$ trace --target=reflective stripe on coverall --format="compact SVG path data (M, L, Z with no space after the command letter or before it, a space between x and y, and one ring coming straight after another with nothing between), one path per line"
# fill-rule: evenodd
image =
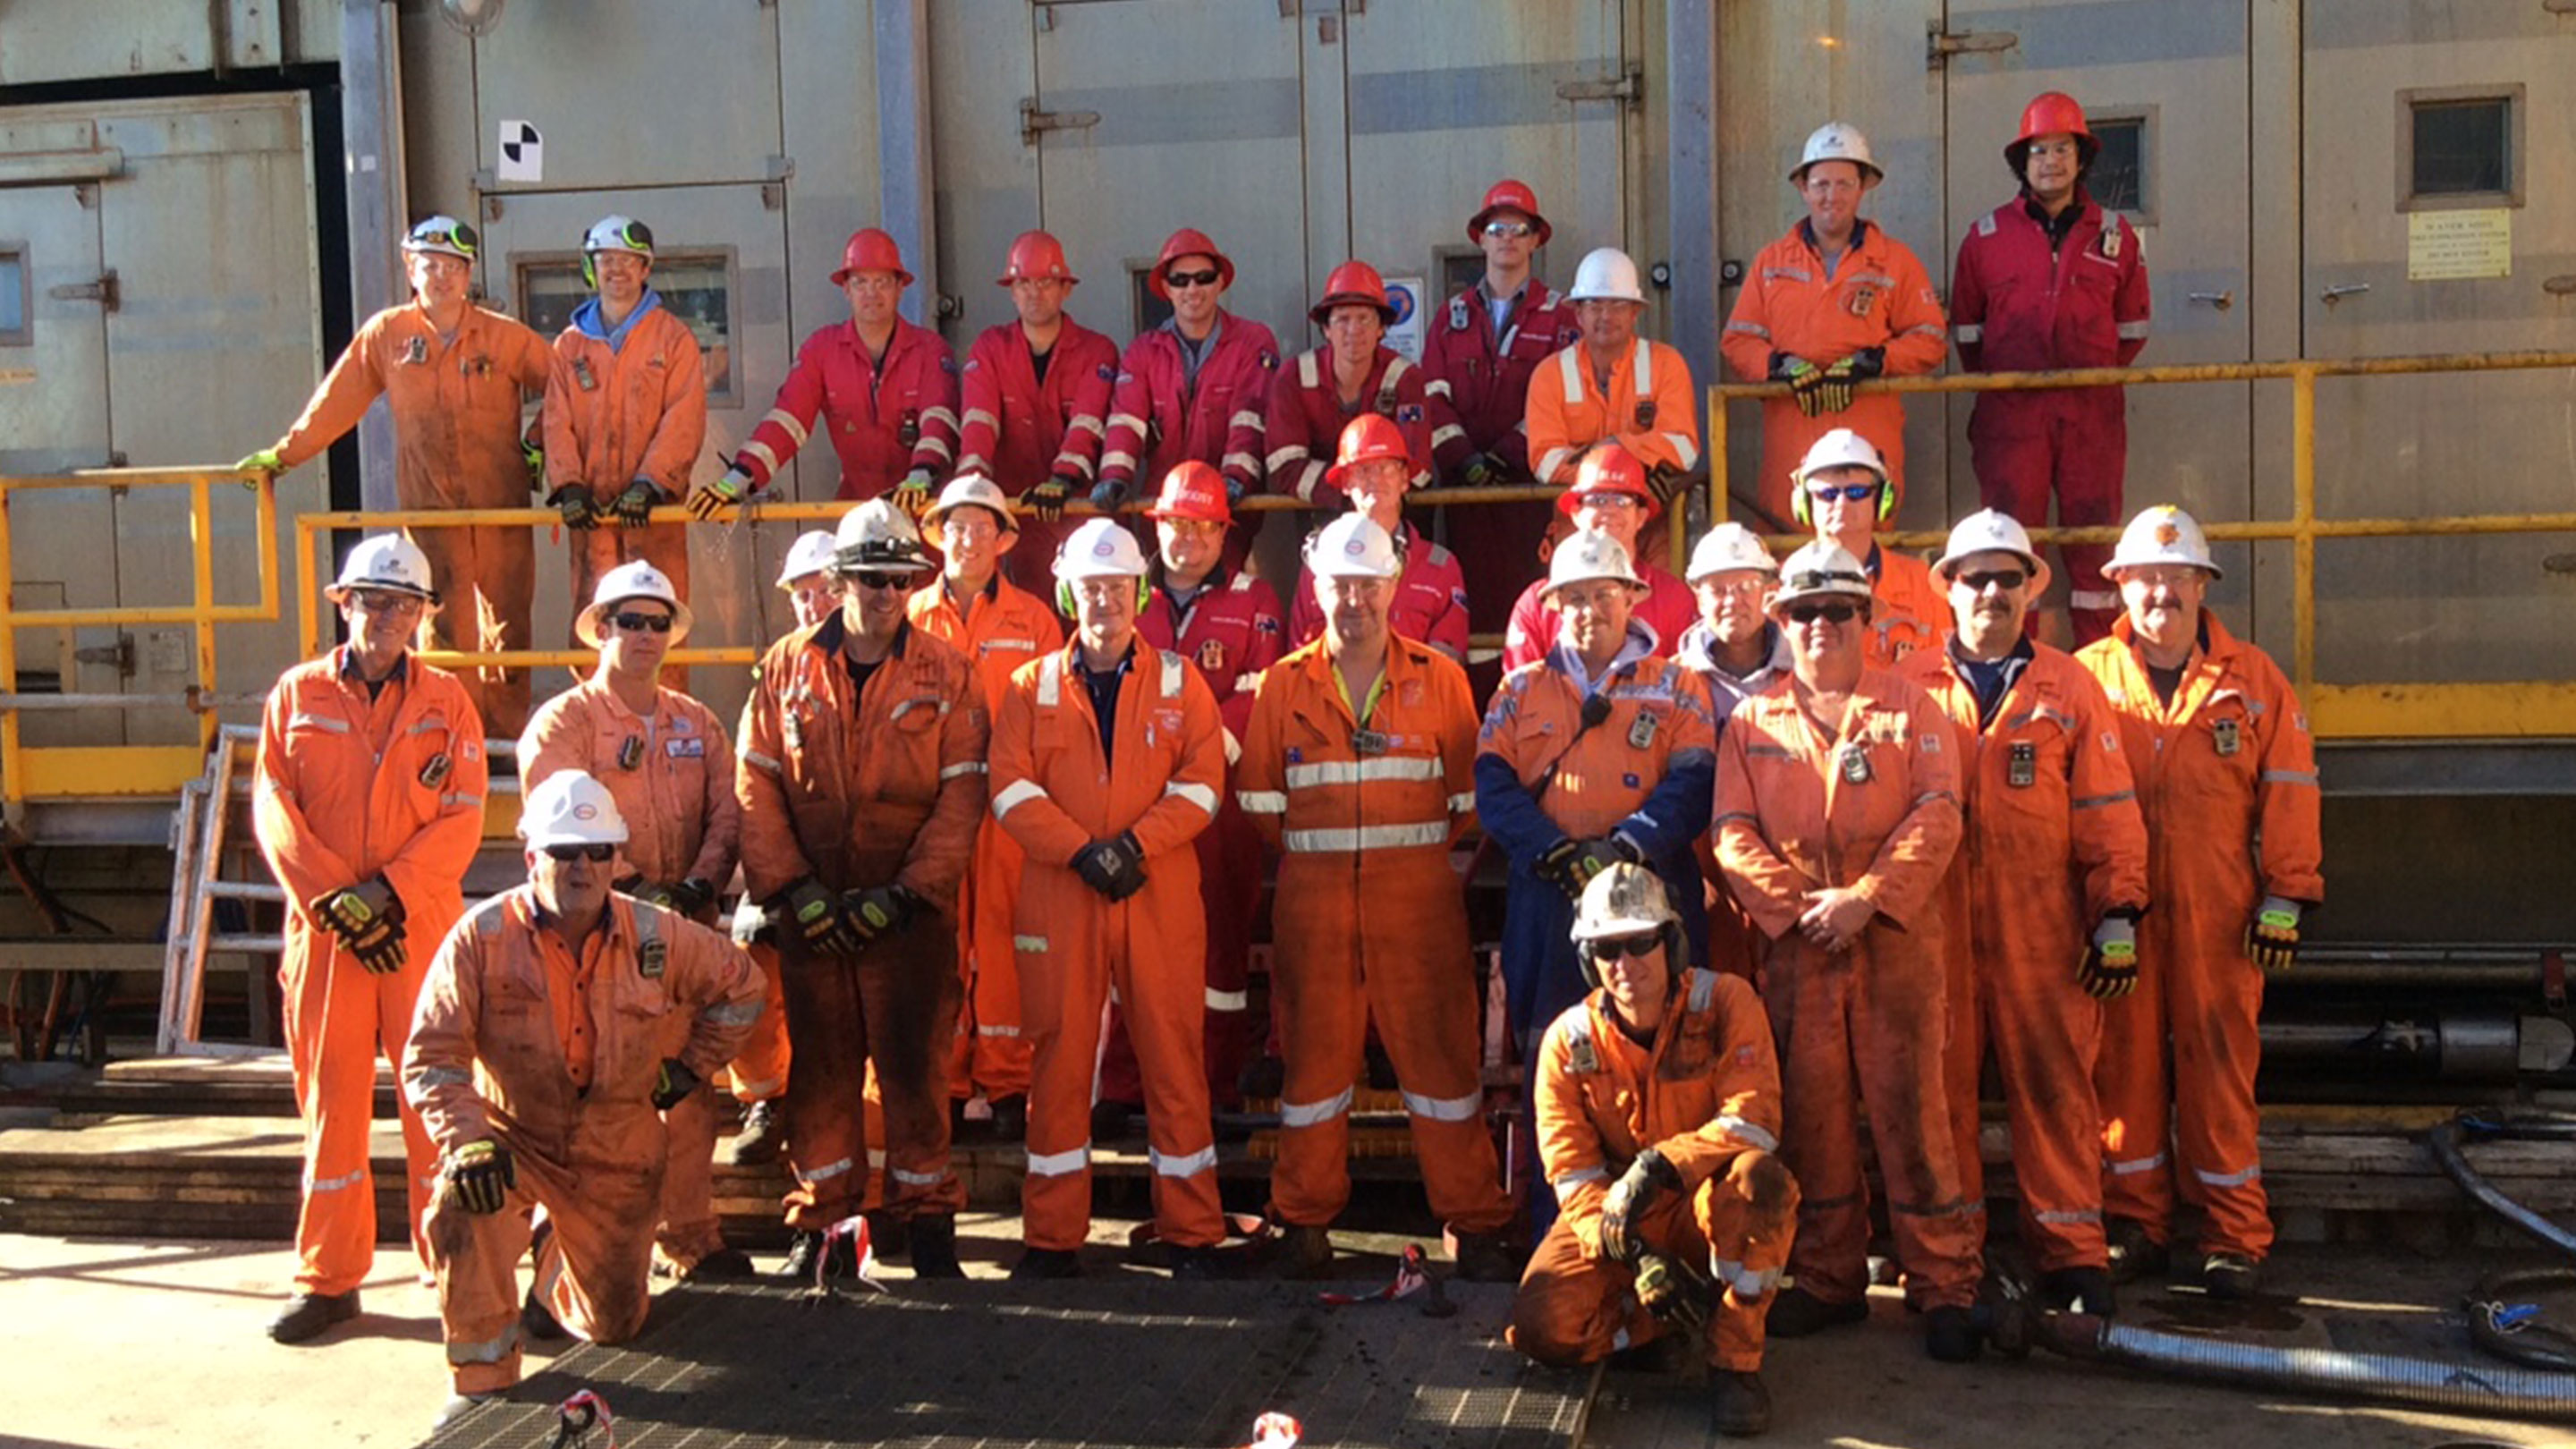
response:
M1013 500L1058 472L1078 477L1086 487L1095 477L1119 362L1116 345L1106 336L1083 327L1064 316L1042 381L1022 325L1015 320L984 330L972 344L960 380L962 406L956 474L980 473L991 478ZM1073 521L1047 522L1029 514L1018 519L1021 540L1003 560L1005 569L1024 589L1052 592L1051 565L1058 547Z
M1347 507L1347 496L1325 479L1343 429L1352 419L1371 412L1388 417L1403 435L1414 466L1413 486L1428 486L1432 452L1422 373L1414 364L1387 347L1378 347L1354 403L1342 400L1329 346L1302 353L1273 380L1265 409L1264 468L1272 492L1293 497L1312 507L1337 512Z
M1281 355L1273 333L1263 324L1219 310L1213 339L1194 378L1189 371L1174 324L1168 320L1134 338L1122 356L1100 459L1099 479L1136 491L1140 476L1150 487L1184 459L1196 459L1217 468L1234 491L1259 493L1266 475L1262 462L1265 405Z
M576 1087L553 1003L533 892L523 885L478 906L441 947L422 990L418 1018L401 1071L406 1109L420 1114L445 1155L477 1141L495 1140L510 1152L517 1180L500 1212L475 1215L440 1194L428 1211L424 1232L438 1284L442 1332L456 1392L489 1393L513 1386L520 1378L518 1262L530 1245L532 1211L542 1208L552 1231L537 1263L533 1292L571 1332L593 1342L618 1343L641 1331L648 1310L652 1230L665 1162L664 1123L650 1102L664 1059L677 1058L705 1079L734 1054L760 1008L760 985L748 959L724 935L650 905L612 894L596 945L596 974L583 994L592 1049L588 1084Z
M657 504L675 503L686 495L706 434L707 393L701 350L689 327L649 293L620 346L570 325L555 339L543 417L548 489L581 482L605 503L637 480L649 481L660 493ZM573 616L591 604L599 577L622 563L642 559L665 573L684 602L689 596L689 554L686 524L666 523L635 529L606 525L568 534ZM686 669L672 665L664 677L676 688L687 689Z
M793 1066L788 1078L789 1158L799 1182L786 1201L788 1226L801 1231L823 1230L850 1213L866 1182L861 1102L866 1069L873 1063L883 1098L887 1160L886 1207L898 1218L955 1213L965 1197L950 1164L946 1067L962 990L956 964L958 891L986 799L987 711L966 655L919 630L904 625L862 689L855 689L843 656L844 615L838 612L777 642L764 655L746 711L735 785L743 810L742 868L750 898L766 902L809 874L832 893L901 884L927 903L903 929L880 936L855 957L815 954L784 924L779 943Z
M1548 1027L1538 1054L1535 1090L1540 1161L1560 1210L1524 1273L1514 1305L1512 1345L1542 1362L1575 1367L1660 1336L1665 1328L1635 1300L1632 1269L1599 1256L1599 1223L1608 1189L1645 1148L1654 1147L1683 1180L1631 1226L1650 1247L1709 1273L1723 1296L1711 1308L1707 1361L1724 1372L1757 1371L1763 1354L1767 1305L1792 1249L1798 1199L1795 1185L1776 1214L1761 1213L1726 1177L1739 1154L1777 1152L1782 1096L1769 1023L1750 984L1703 970L1685 970L1652 1047L1641 1046L1621 1031L1604 990L1569 1008Z
M2261 1054L2257 1026L2264 976L2244 953L2244 932L2266 894L2313 905L2323 901L2321 799L2308 720L2286 677L2269 657L2203 610L2203 637L2169 706L2160 702L2137 652L2127 618L2076 657L2103 685L2129 753L2148 834L2151 911L2139 924L2141 979L2136 992L2106 1006L2104 1042L2096 1075L2103 1117L2106 1212L2141 1222L2158 1243L2170 1238L2175 1192L2206 1209L2202 1249L2263 1259L2274 1235L2260 1173L2254 1081Z
M1238 797L1268 843L1282 851L1273 900L1275 972L1285 1070L1273 1195L1280 1220L1298 1226L1328 1227L1349 1200L1349 1114L1372 1021L1395 1070L1431 1210L1457 1233L1499 1233L1513 1216L1483 1112L1478 993L1463 887L1450 851L1473 817L1476 714L1463 667L1422 644L1390 638L1376 700L1365 722L1356 717L1325 641L1299 649L1262 675L1237 775Z
M1613 367L1606 397L1599 387L1583 344L1568 345L1531 374L1526 394L1526 428L1533 475L1541 483L1570 483L1584 451L1603 440L1616 441L1650 470L1661 468L1687 473L1699 464L1701 447L1695 386L1683 354L1665 344L1638 337L1629 356Z
M318 455L358 424L378 396L385 397L394 428L396 503L404 510L513 508L527 505L529 476L521 446L523 409L546 389L551 355L538 335L511 317L467 306L452 340L445 340L416 301L378 313L363 325L275 448L283 467L294 468ZM406 531L429 559L433 587L445 604L428 615L431 647L446 650L524 650L531 647L530 617L534 586L533 533L525 526L425 527ZM495 667L460 677L479 718L498 737L514 737L528 716L529 686L526 670Z
M1785 1061L1783 1154L1804 1193L1791 1269L1800 1286L1828 1303L1859 1302L1867 1285L1868 1198L1860 1152L1860 1115L1867 1109L1909 1299L1921 1307L1968 1306L1980 1277L1979 1218L1960 1194L1953 1135L1943 1093L1944 989L1939 891L1961 834L1957 764L1946 718L1919 688L1883 671L1865 670L1851 694L1840 737L1828 740L1807 717L1791 677L1740 704L1719 741L1715 824L1718 858L1731 888L1768 938L1763 994ZM1827 886L1857 889L1877 910L1847 952L1824 954L1796 931L1810 892Z
M488 770L481 725L461 681L408 655L373 701L364 685L344 675L345 647L287 671L267 699L254 775L253 818L259 849L287 896L280 980L284 1021L298 1106L306 1131L303 1192L296 1232L298 1292L332 1296L358 1287L371 1271L378 1231L369 1139L377 1052L400 1062L430 956L462 910L461 881L481 843ZM314 898L382 875L402 904L407 961L400 971L369 974L309 909ZM407 1221L414 1246L436 1168L435 1152L416 1112L406 1103L400 1113L407 1168Z
M1470 636L1468 593L1461 562L1453 550L1431 541L1408 522L1399 526L1397 542L1404 551L1404 569L1395 584L1388 626L1399 637L1424 643L1463 665L1467 659ZM1323 636L1325 620L1311 574L1301 572L1290 612L1290 648L1300 648Z
M1194 838L1210 826L1225 782L1224 734L1210 688L1178 654L1137 646L1118 696L1113 757L1107 761L1075 644L1016 670L996 722L992 750L992 810L1027 851L1017 917L1025 1027L1033 1053L1023 1205L1025 1241L1034 1248L1069 1251L1084 1243L1090 1215L1089 1114L1102 1007L1113 995L1123 1005L1143 1071L1156 1227L1162 1240L1182 1248L1213 1246L1224 1237L1202 1051L1205 946ZM1144 855L1145 883L1138 892L1114 904L1091 889L1069 864L1088 844L1133 832Z
M1435 466L1443 483L1463 486L1465 461L1474 453L1486 453L1503 471L1505 482L1526 483L1531 477L1526 414L1530 378L1542 362L1580 337L1573 308L1533 274L1514 298L1498 338L1482 281L1454 295L1426 329L1421 358ZM1493 629L1507 618L1523 568L1536 558L1555 514L1543 500L1442 509L1447 538L1458 553L1479 558L1481 567L1469 593L1469 614L1482 628Z
M959 369L945 341L937 334L896 317L880 369L871 360L853 322L835 323L809 334L768 412L736 455L735 464L751 474L754 489L764 489L809 440L818 418L838 457L838 498L869 499L890 491L912 471L926 471L935 478L947 476L955 455Z
M1949 1032L1945 1076L1963 1198L1977 1211L1985 1201L1980 1136L1979 1073L1988 1046L1996 1057L2007 1110L2021 1233L2039 1271L2105 1266L2098 1109L2093 1082L2104 1008L2076 979L2095 925L2114 910L2140 912L2147 906L2145 833L2117 726L2098 683L2064 651L2033 642L2033 654L1999 702L1990 723L1980 724L1978 699L1946 648L1920 651L1899 670L1951 718L1964 796L1963 840L1944 883L1943 911ZM2141 960L2143 973L2163 963Z

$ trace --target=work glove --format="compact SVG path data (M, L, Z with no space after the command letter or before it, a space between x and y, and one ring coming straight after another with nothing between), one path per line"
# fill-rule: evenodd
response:
M1640 1153L1607 1192L1597 1230L1597 1244L1601 1257L1621 1263L1635 1263L1646 1248L1635 1228L1663 1193L1680 1191L1683 1182L1678 1171L1656 1148L1649 1147Z
M603 517L612 516L621 528L642 528L650 523L650 511L661 501L658 489L648 481L638 478L600 510Z
M1669 506L1675 494L1681 489L1688 476L1682 471L1667 464L1659 464L1648 470L1646 484L1659 509Z
M392 888L379 877L319 896L309 906L316 918L336 935L370 974L386 974L400 970L407 960L402 931L403 908Z
M387 927L384 932L350 948L363 970L374 975L389 975L400 971L407 964L408 956L405 933L399 925Z
M1573 893L1577 895L1612 864L1624 862L1641 865L1642 857L1625 839L1614 835L1586 839L1577 843L1577 850L1570 863L1574 879Z
M917 522L934 501L933 478L929 470L916 468L907 474L891 492L891 501Z
M545 456L542 446L532 439L522 439L522 453L531 492L535 492L543 488Z
M2108 916L2098 923L2076 975L2083 990L2092 997L2105 1000L2125 996L2135 988L2139 971L2134 922L2124 916Z
M650 1099L654 1109L667 1112L689 1096L703 1082L697 1073L678 1058L665 1058L660 1065Z
M1103 479L1091 489L1088 499L1093 508L1104 513L1116 512L1129 498L1129 486L1122 481Z
M694 918L706 909L716 899L717 887L703 878L687 877L669 886L666 891L669 907L680 914Z
M256 451L246 456L234 465L234 472L273 475L284 472L285 468L278 452L273 448Z
M1249 485L1244 479L1232 474L1226 474L1221 479L1230 508L1240 505L1249 492Z
M1813 418L1823 410L1816 392L1824 380L1822 370L1806 360L1789 354L1775 352L1771 358L1770 379L1790 383L1792 400L1804 415Z
M1078 852L1069 864L1091 888L1113 902L1123 900L1135 894L1146 882L1141 848L1132 831L1113 838L1093 841Z
M1579 898L1588 878L1579 877L1576 864L1582 853L1582 843L1568 837L1561 837L1541 853L1534 864L1534 872L1540 880L1555 885L1570 898Z
M1639 1303L1659 1322L1692 1330L1703 1328L1707 1322L1711 1284L1691 1273L1682 1262L1655 1251L1643 1251L1637 1257L1634 1287Z
M2298 902L2267 894L2247 929L2244 946L2247 955L2264 971L2278 973L2289 969L2295 964L2302 908Z
M1025 496L1038 519L1048 524L1061 520L1070 495L1083 482L1080 478L1064 473L1057 473L1030 488Z
M710 521L726 508L740 504L752 489L751 477L737 464L714 482L699 485L686 497L685 505L695 518L701 521Z
M901 885L889 885L847 892L842 897L843 909L852 922L852 928L862 941L872 942L881 936L898 932L908 926L925 903L915 892Z
M765 934L774 939L774 929L769 913L755 901L746 898L739 901L729 923L729 935L735 945L746 948L761 941Z
M480 1215L496 1214L504 1206L508 1191L515 1186L515 1166L507 1147L489 1139L466 1144L450 1156L445 1167L446 1181L453 1200L466 1211Z
M560 515L562 526L575 530L588 530L598 522L598 503L591 489L583 483L567 483L554 490L545 500L546 506L555 509Z
M793 932L810 952L839 956L856 956L865 945L861 937L855 932L838 898L810 875L790 886L779 898L783 929Z
M1851 359L1844 357L1823 369L1812 393L1816 406L1811 415L1828 412L1839 413L1849 408L1854 400L1854 380Z
M1477 452L1470 455L1460 473L1464 486L1479 488L1502 485L1506 479L1501 465L1488 453Z

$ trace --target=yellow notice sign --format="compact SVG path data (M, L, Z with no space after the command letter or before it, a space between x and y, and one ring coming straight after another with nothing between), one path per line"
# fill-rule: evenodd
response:
M2506 208L2414 212L2409 215L2408 280L2413 281L2501 278L2511 275L2511 210Z

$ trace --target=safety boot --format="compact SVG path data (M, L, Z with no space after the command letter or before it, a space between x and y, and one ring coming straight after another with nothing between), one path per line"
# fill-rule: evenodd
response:
M2152 1238L2145 1224L2135 1219L2116 1216L2110 1219L2106 1236L2108 1270L2115 1284L2124 1284L2143 1277L2164 1275L2169 1269L2168 1248Z
M1967 1363L1978 1358L1982 1345L1969 1308L1951 1305L1931 1308L1925 1313L1925 1344L1927 1355L1936 1361L1947 1363Z
M827 1277L855 1277L857 1263L852 1244L845 1238L827 1241L824 1232L806 1230L796 1232L778 1275L783 1278L810 1281L817 1277L819 1263L821 1273Z
M993 1137L1000 1142L1016 1143L1025 1141L1028 1117L1027 1096L1021 1092L993 1099L991 1103Z
M1323 1226L1287 1225L1282 1241L1281 1256L1281 1276L1304 1280L1316 1280L1330 1277L1333 1271L1335 1254L1328 1229Z
M1752 1437L1764 1433L1769 1428L1771 1405L1767 1389L1758 1372L1717 1369L1711 1374L1711 1427L1715 1433L1729 1437Z
M1015 1281L1040 1281L1076 1278L1082 1275L1075 1250L1029 1247L1008 1275Z
M909 1239L911 1271L915 1279L963 1279L965 1275L956 1254L955 1220L952 1215L937 1214L911 1219Z
M1506 1230L1490 1233L1454 1231L1452 1250L1456 1277L1463 1281L1477 1283L1517 1283L1526 1264L1527 1252L1514 1233Z
M352 1289L339 1294L298 1293L290 1297L283 1309L268 1325L267 1334L273 1341L283 1344L301 1343L315 1338L332 1326L355 1318L360 1312L359 1290Z
M2247 1255L2223 1251L2206 1254L2202 1268L2202 1280L2205 1291L2210 1298L2228 1301L2240 1301L2253 1298L2260 1289L2260 1266Z
M727 1246L700 1258L679 1275L684 1280L731 1281L748 1279L756 1276L756 1269L749 1255L743 1249Z
M1861 1300L1844 1303L1830 1303L1799 1287L1791 1287L1776 1294L1766 1317L1766 1331L1770 1337L1787 1338L1805 1337L1834 1327L1863 1322L1869 1317L1867 1303Z
M523 1300L520 1324L523 1337L539 1343L561 1342L571 1337L549 1305L532 1284Z
M887 1210L877 1209L863 1213L868 1228L871 1250L878 1261L896 1261L908 1258L911 1251L910 1236L911 1220L897 1217Z
M2070 1312L2106 1319L2117 1316L2112 1275L2106 1267L2073 1267L2051 1270L2042 1275L2039 1285L2040 1304L2044 1309Z
M784 1114L778 1099L764 1099L750 1104L730 1151L730 1161L737 1166L760 1166L775 1162L783 1153L786 1143Z

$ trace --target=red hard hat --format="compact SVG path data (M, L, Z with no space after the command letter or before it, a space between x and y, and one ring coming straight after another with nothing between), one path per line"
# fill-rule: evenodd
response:
M886 271L896 275L900 284L908 286L915 278L903 265L900 250L895 240L886 232L877 228L864 228L852 234L845 246L841 267L830 275L834 286L843 285L851 274L863 271Z
M2006 159L2017 173L2022 169L2028 144L2037 137L2053 133L2068 133L2077 140L2080 164L2089 165L2100 144L2090 131L2080 104L2064 92L2051 91L2040 94L2030 101L2023 112L2018 135L2005 149Z
M1210 521L1230 526L1234 521L1223 479L1216 467L1197 459L1187 459L1173 467L1163 478L1159 494L1146 516L1153 519L1177 518Z
M1398 460L1411 464L1413 459L1407 442L1398 426L1386 416L1376 413L1364 413L1351 420L1340 433L1336 462L1327 470L1324 481L1338 488L1350 469L1361 463L1384 459Z
M1395 320L1395 310L1389 301L1384 283L1377 270L1361 260L1349 260L1335 267L1328 277L1323 296L1310 311L1310 320L1322 327L1335 306L1353 304L1373 306L1378 312L1383 324L1391 326Z
M1557 500L1558 509L1570 518L1575 513L1583 494L1605 491L1625 493L1638 499L1650 518L1659 509L1648 485L1645 466L1633 455L1615 443L1603 443L1592 448L1581 459L1575 481Z
M1185 227L1173 233L1164 244L1149 280L1150 288L1156 296L1168 301L1170 295L1164 274L1178 258L1201 253L1214 259L1220 274L1219 288L1231 287L1236 275L1234 264L1203 231Z
M1031 230L1019 235L1010 248L1005 269L997 283L1006 286L1018 279L1051 279L1073 284L1080 280L1071 273L1060 242L1045 230Z
M1486 193L1478 211L1468 222L1467 231L1471 241L1480 240L1482 228L1495 212L1503 210L1516 211L1528 217L1535 227L1535 243L1544 246L1552 235L1552 228L1540 212L1533 191L1520 180L1506 178L1494 184Z

